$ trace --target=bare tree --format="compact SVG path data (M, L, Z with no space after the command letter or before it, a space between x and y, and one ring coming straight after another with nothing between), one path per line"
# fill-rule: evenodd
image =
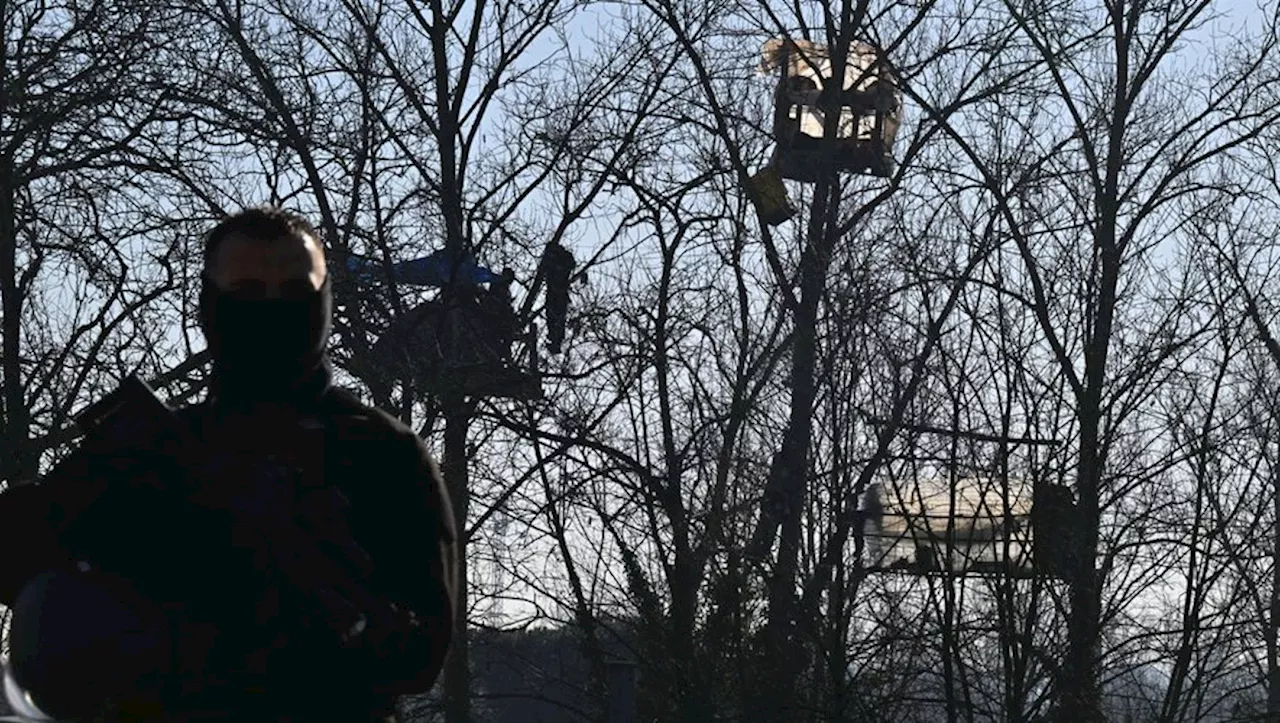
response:
M5 35L0 60L0 232L0 306L3 310L0 374L3 378L3 412L0 416L0 478L14 484L33 480L39 474L41 454L51 445L43 438L68 426L71 412L131 371L162 370L165 361L147 350L167 347L158 299L175 288L173 253L187 226L167 218L163 206L149 194L170 166L165 158L152 153L151 143L168 134L167 122L178 112L163 79L165 59L183 35L172 11L145 4L96 0L49 5L15 0L0 4Z
M421 298L396 288L391 274L372 279L348 273L348 261L359 255L389 270L392 264L439 250L530 269L545 243L564 241L608 182L616 182L612 170L634 144L637 122L656 96L660 74L635 74L635 65L662 57L647 46L644 37L624 38L608 51L577 58L556 31L573 17L574 4L550 0L533 4L492 2L477 5L345 3L335 13L307 2L225 3L190 8L226 47L191 56L207 68L204 100L209 128L254 157L252 195L270 189L270 200L298 205L318 216L332 252L338 310L339 359L345 369L369 388L375 400L428 432L443 418L444 468L464 540L474 535L469 430L479 399L417 387L409 376L378 368L376 341ZM469 614L462 614L444 678L447 720L467 720L470 687L466 638ZM205 180L206 197L235 199L238 194L228 179ZM558 200L550 217L535 212L548 199ZM595 93L592 87L602 83L615 88L615 95Z
M1215 178L1212 164L1236 151L1270 124L1275 107L1254 101L1269 94L1274 33L1270 30L1236 44L1241 51L1209 78L1171 69L1179 43L1205 24L1213 8L1207 3L1165 8L1138 3L1068 14L1007 6L1022 36L1040 55L1052 79L1050 108L1065 125L1041 124L1049 108L1041 107L1020 124L1035 129L1034 156L1022 162L1052 206L1027 198L1007 205L1008 227L1023 259L1026 295L1034 299L1038 322L1070 391L1079 519L1068 610L1069 649L1057 678L1062 716L1102 720L1099 679L1104 622L1103 589L1108 573L1115 569L1117 548L1102 550L1104 511L1122 503L1127 487L1120 481L1128 475L1106 470L1124 429L1190 337L1178 298L1155 314L1137 315L1137 300L1148 298L1146 269L1159 242L1193 212L1184 199L1232 193L1232 186ZM1175 73L1208 89L1194 110L1180 109L1177 123L1154 124L1171 98L1167 90ZM1013 216L1013 206L1036 209L1025 223Z
M315 215L329 244L339 307L335 356L347 380L442 444L472 574L441 706L447 721L477 719L466 636L477 626L568 625L584 660L583 700L560 703L583 719L603 714L609 658L621 654L642 666L642 714L659 719L1038 721L1048 714L1193 720L1242 712L1261 679L1278 714L1274 409L1275 323L1267 240L1276 227L1274 207L1236 205L1269 193L1276 100L1275 20L1230 38L1209 33L1215 5L1131 1L1095 7L1008 3L687 4L656 0L624 7L559 2L410 3L219 0L162 11L133 3L85 2L43 15L40 4L0 0L7 28L0 102L0 226L4 425L0 475L11 482L34 476L41 447L62 442L73 410L127 372L162 370L196 346L161 331L187 311L199 230L228 209L267 200ZM517 404L423 387L410 370L380 366L378 348L429 293L396 285L393 264L444 249L526 271L548 243L570 245L581 258L565 354L538 354L545 399ZM892 175L876 180L826 173L790 186L803 211L791 224L762 225L745 189L770 150L773 80L758 75L761 44L778 36L827 44L839 60L856 39L881 48L907 102ZM939 569L918 577L874 571L863 498L873 483L909 492L932 475L955 496L966 475L993 479L1007 498L1018 481L1073 490L1077 517L1062 578L965 570L954 519L930 546ZM538 315L538 274L518 274L522 319ZM1201 49L1213 67L1186 64L1186 48ZM582 28L605 18L606 31L588 39Z

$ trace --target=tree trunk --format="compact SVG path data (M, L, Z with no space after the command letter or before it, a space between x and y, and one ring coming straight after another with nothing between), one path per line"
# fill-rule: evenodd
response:
M444 459L442 471L454 506L455 520L458 537L457 543L458 575L457 609L452 647L444 668L445 723L470 723L470 679L467 619L468 600L467 577L467 545L466 524L468 515L469 491L467 449L467 434L470 418L470 411L465 400L459 397L444 400L446 418Z
M1280 723L1280 647L1277 640L1280 629L1280 463L1272 469L1273 483L1273 507L1275 518L1275 527L1273 543L1273 573L1269 620L1264 630L1264 639L1267 656L1267 723ZM1280 453L1276 457L1280 461Z
M778 542L777 558L768 585L768 619L764 631L762 657L757 673L764 676L753 692L759 697L752 708L761 712L761 720L783 723L796 720L797 682L802 671L802 645L796 634L797 609L796 584L806 492L806 480L816 388L815 380L818 308L824 290L832 243L826 237L835 230L827 221L828 210L839 205L839 186L833 179L819 184L810 221L809 242L800 262L800 301L795 311L792 355L790 415L785 435L773 465L762 504L761 524L752 540L753 554L760 559L767 557L776 529Z
M1101 429L1103 413L1103 395L1119 272L1119 252L1116 247L1114 217L1105 215L1095 236L1100 251L1101 269L1094 328L1085 350L1085 378L1078 416L1080 423L1080 453L1077 479L1078 509L1075 519L1075 538L1072 542L1072 568L1069 582L1068 651L1062 684L1061 713L1068 720L1084 723L1102 723L1101 696L1097 667L1101 632L1101 579L1096 563L1099 543L1100 495L1105 459Z
M13 484L32 481L37 473L29 441L30 416L25 399L21 361L21 323L23 303L17 260L16 188L11 149L0 148L0 374L3 378L3 391L0 400L0 450L0 480ZM0 114L5 112L8 97L0 96ZM3 78L0 78L0 93L4 93Z

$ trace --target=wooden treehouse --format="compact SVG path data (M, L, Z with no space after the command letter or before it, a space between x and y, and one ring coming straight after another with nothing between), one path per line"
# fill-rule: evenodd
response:
M832 54L829 47L804 40L772 39L764 43L762 71L779 75L774 94L773 132L775 147L769 164L749 180L749 193L764 222L777 225L795 215L782 179L811 183L831 173L853 173L888 178L893 172L892 146L901 121L902 97L895 78L880 50L867 42L852 41L845 61L842 82L836 82Z
M870 571L924 574L938 573L1063 578L1069 573L1068 560L1076 507L1071 492L1065 486L983 477L958 477L884 482L870 486L863 500L866 565Z
M383 373L392 378L411 381L416 388L436 396L460 395L464 396L529 400L542 398L540 374L537 368L537 333L535 325L522 329L509 297L497 290L492 282L489 287L442 288L435 297L419 304L393 319L374 347L373 352ZM517 341L523 352L516 355Z

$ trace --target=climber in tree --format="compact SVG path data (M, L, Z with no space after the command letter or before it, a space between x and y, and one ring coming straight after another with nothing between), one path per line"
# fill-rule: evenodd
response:
M546 248L540 262L540 271L544 276L546 283L546 311L548 330L548 345L552 353L560 354L565 336L570 282L576 262L571 252L557 242L551 242Z

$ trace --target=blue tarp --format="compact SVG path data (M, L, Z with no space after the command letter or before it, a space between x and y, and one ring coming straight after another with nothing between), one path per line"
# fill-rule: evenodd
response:
M396 283L419 286L444 287L450 279L451 270L456 273L456 280L462 283L478 284L498 281L501 277L488 268L479 265L471 254L464 254L454 268L448 253L442 250L428 256L392 264L392 280ZM347 263L347 271L371 281L383 277L383 265L377 261L362 257L350 256Z

